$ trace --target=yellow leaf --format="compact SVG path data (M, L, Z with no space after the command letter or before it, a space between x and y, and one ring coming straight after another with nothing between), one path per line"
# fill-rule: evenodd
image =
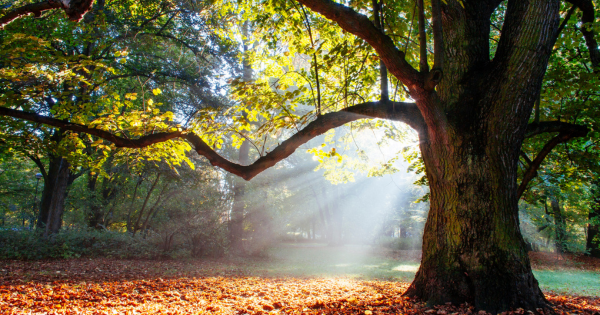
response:
M153 88L152 92L154 95L158 95L162 93L162 91L158 88L154 89Z

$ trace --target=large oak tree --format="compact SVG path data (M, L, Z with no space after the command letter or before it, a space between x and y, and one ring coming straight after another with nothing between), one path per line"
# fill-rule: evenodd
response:
M535 103L538 98L553 47L563 28L560 15L562 3L558 0L431 0L431 32L433 36L433 68L429 69L427 57L426 27L423 0L418 0L420 44L420 66L417 70L405 59L405 55L381 29L378 16L373 22L358 9L328 0L297 0L301 4L335 22L345 31L365 40L376 52L385 68L405 86L414 103L392 102L386 94L387 84L383 86L381 99L348 107L340 111L323 114L318 110L316 118L270 152L249 165L239 165L220 156L199 135L187 130L154 132L135 139L124 137L104 130L6 107L0 107L0 114L51 125L76 132L83 132L111 141L118 147L138 148L175 138L185 138L199 154L205 156L212 164L248 180L292 154L300 145L332 128L363 118L378 118L404 122L417 131L430 189L430 209L424 233L422 263L406 295L420 298L432 304L471 302L479 309L495 312L522 307L528 309L544 308L548 305L532 273L518 221L518 199L544 159L555 146L574 137L586 136L587 128L557 121L528 123ZM564 19L569 19L575 9L581 10L581 32L587 45L592 66L597 68L600 56L590 23L594 23L594 7L591 0L568 0L574 5ZM519 184L517 166L524 139L543 133L556 133L531 162ZM490 52L490 32L493 14L501 6L502 24L494 54ZM14 18L19 14L9 12L5 15ZM4 26L8 18L0 18Z

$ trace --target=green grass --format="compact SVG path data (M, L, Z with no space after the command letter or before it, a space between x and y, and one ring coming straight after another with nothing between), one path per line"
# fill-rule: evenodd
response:
M368 246L351 246L329 247L323 244L288 244L271 249L268 253L268 259L258 260L250 262L246 261L245 265L251 273L259 273L271 276L322 277L332 277L343 276L362 279L384 279L398 281L411 281L420 264L416 261L403 261L385 257L379 253L374 253L372 248Z
M250 275L306 277L346 277L369 280L377 279L406 282L411 282L419 266L419 261L412 257L404 257L400 251L400 257L393 257L380 250L367 246L348 245L339 247L329 247L323 244L308 244L284 244L271 249L264 259L245 259L235 264L237 266L243 265L244 271ZM600 296L600 273L590 271L566 270L535 270L534 273L544 291L553 291L560 294L587 296Z
M600 296L600 273L590 271L558 270L534 270L534 274L540 285L543 291L552 291L559 294L586 296Z

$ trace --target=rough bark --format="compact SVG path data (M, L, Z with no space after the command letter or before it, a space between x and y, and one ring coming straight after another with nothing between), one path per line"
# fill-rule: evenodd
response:
M421 298L433 304L470 302L477 308L494 313L520 307L527 309L544 308L548 305L532 273L524 241L519 230L517 199L517 163L521 145L527 128L527 122L538 94L553 42L553 35L558 26L559 3L555 1L509 1L501 37L494 60L489 60L489 15L493 8L488 1L471 3L466 1L464 10L450 2L444 9L443 14L446 56L444 78L438 87L439 104L445 111L445 123L430 124L425 116L428 127L427 132L421 135L421 148L431 192L429 213L423 236L423 256L420 268L406 295ZM435 106L436 99L424 94L417 102L429 102L435 104L422 104L419 108Z

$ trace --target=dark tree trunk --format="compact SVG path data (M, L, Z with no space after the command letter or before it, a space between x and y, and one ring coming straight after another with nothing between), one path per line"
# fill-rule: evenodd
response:
M445 55L449 57L444 68L444 78L434 92L414 95L420 108L432 109L431 113L424 112L426 127L419 131L421 151L430 187L430 209L424 230L422 263L406 295L420 298L432 304L470 302L478 309L494 313L521 307L527 309L546 308L548 304L532 272L525 244L519 227L517 186L517 164L520 150L534 103L538 96L559 21L558 16L559 2L551 0L532 3L528 1L508 1L502 37L493 60L489 60L489 16L492 12L489 2L464 2L466 9L462 10L453 2L444 8L444 40L450 43L446 46Z
M67 188L69 184L69 177L70 173L69 169L70 165L66 159L60 158L61 161L59 165L57 174L54 185L53 195L49 205L47 221L46 222L44 236L47 236L58 233L62 225L62 217L65 206L65 200L67 193Z
M44 185L41 198L39 212L37 220L36 227L41 230L45 230L46 225L48 221L52 198L54 193L56 180L62 159L61 157L50 156L48 170L47 174L44 178Z
M589 211L589 221L587 231L586 250L589 256L593 257L600 258L600 227L599 229L600 223L600 210L597 206Z
M72 181L71 174L69 170L69 163L63 158L59 156L50 156L50 160L47 174L44 178L44 185L36 227L45 234L50 234L58 232L62 223L62 215L64 211L65 203L65 199L68 193L67 189ZM49 229L47 225L51 225Z
M96 192L96 188L98 183L98 174L94 175L90 175L88 179L88 183L87 187L90 192L94 194L91 199L91 203L87 215L88 227L96 229L101 229L104 224L104 214L102 210L102 206L98 204Z
M600 258L600 181L597 180L595 183L595 187L593 191L593 204L590 210L588 217L589 221L587 229L586 251L589 255L593 257Z
M557 253L565 253L567 250L566 243L567 239L566 228L566 222L560 206L559 202L555 196L551 196L550 200L552 209L552 215L554 219L555 231L555 244Z

